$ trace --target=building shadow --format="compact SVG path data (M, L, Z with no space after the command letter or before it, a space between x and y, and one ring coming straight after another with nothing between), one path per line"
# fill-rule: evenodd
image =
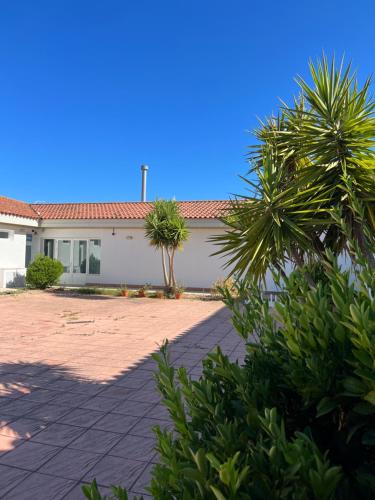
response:
M125 369L120 368L116 376L103 381L80 375L66 365L39 362L27 363L0 363L0 498L41 498L49 500L84 498L80 491L81 485L90 481L95 477L103 492L108 492L109 485L120 484L136 494L143 494L150 478L150 472L157 459L155 452L155 439L152 429L156 426L171 428L168 412L163 405L154 380L156 364L152 357L154 350ZM200 378L202 360L219 344L232 361L242 362L245 352L243 340L233 332L229 311L224 308L182 333L169 344L170 359L174 366L185 366L192 378ZM93 300L94 296L81 296Z

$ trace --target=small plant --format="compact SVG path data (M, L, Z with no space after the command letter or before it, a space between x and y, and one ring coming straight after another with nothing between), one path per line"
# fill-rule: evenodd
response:
M211 293L210 293L212 298L214 299L221 300L222 296L222 292L223 290L227 290L232 294L236 293L235 292L235 282L233 278L229 278L223 279L224 278L219 278L212 284Z
M146 291L147 292L150 289L151 285L150 283L145 283L145 284L141 286L138 290L138 297L146 297L147 295Z
M177 284L173 289L173 292L175 299L180 299L182 296L185 290L185 289L181 284Z
M121 284L120 287L120 295L123 297L128 297L129 293L128 289L126 285L127 284Z
M164 299L166 296L165 292L162 290L157 290L155 294L156 298L160 299Z
M108 497L106 496L102 496L98 488L96 480L94 479L91 484L82 486L82 491L85 497L89 500L110 500L114 499L123 500L131 500L131 499L127 492L124 488L117 486L112 486L111 489L113 496ZM133 500L143 500L143 496L133 496Z
M33 262L28 266L26 274L26 284L33 288L41 289L45 289L58 283L59 279L64 272L64 268L61 262L41 254L36 256Z

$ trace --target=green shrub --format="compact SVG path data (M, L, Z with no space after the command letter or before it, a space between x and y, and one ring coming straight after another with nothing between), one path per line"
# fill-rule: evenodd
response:
M34 288L44 289L58 283L58 281L64 270L63 266L61 262L39 254L29 266L28 265L26 276L26 284Z
M101 290L97 288L93 287L82 287L75 289L74 292L79 294L86 295L94 295L101 294Z
M199 381L192 381L184 368L176 369L169 363L166 345L157 359L159 364L158 385L174 422L174 432L157 429L158 449L161 461L154 467L150 490L154 498L162 500L225 499L371 499L375 494L375 273L359 256L354 276L340 270L333 258L324 280L312 288L306 281L304 271L292 273L273 311L264 299L260 289L245 282L236 284L237 299L229 290L224 291L224 301L231 310L235 327L247 343L247 355L243 366L229 361L219 348L203 362L203 375Z

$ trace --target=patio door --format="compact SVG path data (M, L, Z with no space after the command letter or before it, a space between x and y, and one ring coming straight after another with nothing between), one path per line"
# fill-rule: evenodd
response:
M64 265L64 273L61 278L61 284L82 285L86 283L87 265L87 255L88 249L87 240L67 240L57 240L57 259Z

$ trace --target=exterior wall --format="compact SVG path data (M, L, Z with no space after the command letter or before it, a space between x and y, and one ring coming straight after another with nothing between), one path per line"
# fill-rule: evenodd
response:
M117 284L126 283L132 285L141 285L147 282L153 285L163 285L163 280L160 251L155 250L144 237L143 224L138 223L138 227L114 227L115 236L112 227L104 227L89 225L92 227L44 227L38 230L38 237L33 239L33 255L41 251L43 239L101 239L101 275L86 275L83 282L77 283L73 275L63 275L61 284ZM222 267L225 261L218 257L209 257L217 248L206 241L211 235L223 232L223 227L191 227L189 239L183 250L176 253L175 262L175 272L177 281L186 287L203 288L210 288L213 282L220 277L224 277L227 273Z
M0 225L0 231L5 231L9 233L9 237L5 239L0 238L0 288L4 288L8 286L18 286L22 285L22 277L25 273L25 258L26 234L14 229L9 229L9 227Z

